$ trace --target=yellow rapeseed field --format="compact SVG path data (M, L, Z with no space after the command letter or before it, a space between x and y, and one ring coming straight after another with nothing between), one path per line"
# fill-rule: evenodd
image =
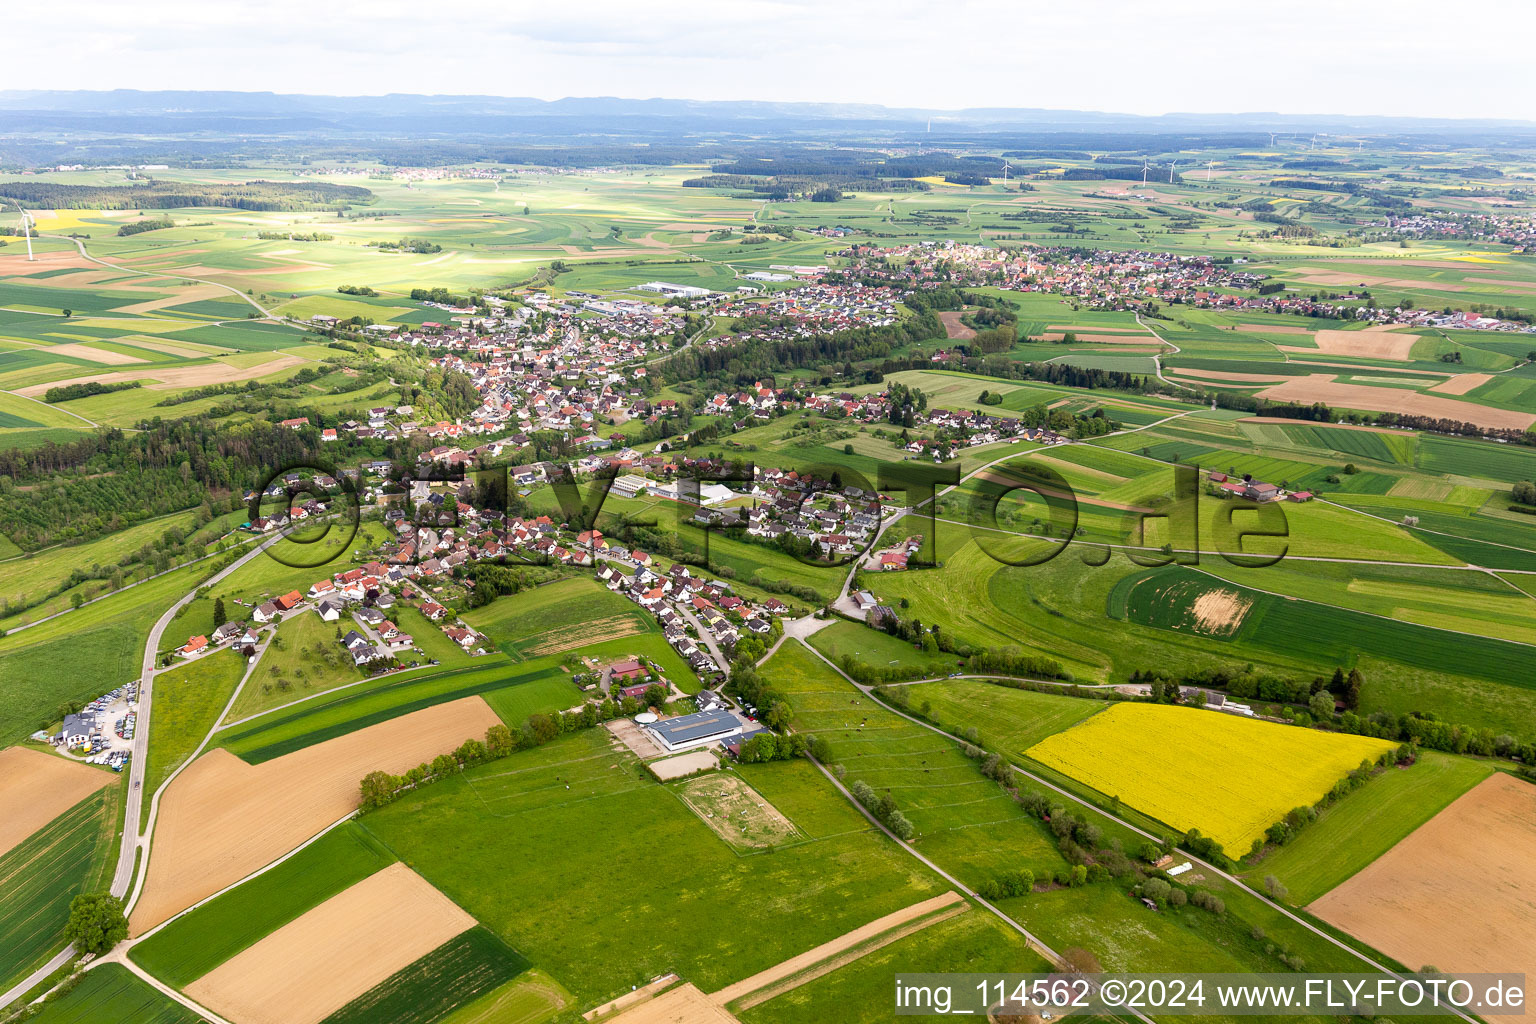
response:
M1293 808L1314 803L1363 760L1374 760L1395 744L1374 738L1326 733L1194 708L1123 702L1035 745L1026 752L1028 756L1182 832L1194 828L1219 842L1230 856L1246 855L1253 840Z

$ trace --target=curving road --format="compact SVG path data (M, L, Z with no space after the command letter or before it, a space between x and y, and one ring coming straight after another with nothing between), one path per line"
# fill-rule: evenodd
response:
M129 770L128 792L125 802L124 825L117 866L110 888L111 895L122 898L128 893L141 847L148 849L148 830L141 836L139 828L143 799L143 785L147 768L147 751L150 733L150 719L153 708L153 682L161 639L177 611L192 601L200 588L214 584L262 553L282 535L275 534L209 578L195 585L163 614L150 631L142 661L135 733Z

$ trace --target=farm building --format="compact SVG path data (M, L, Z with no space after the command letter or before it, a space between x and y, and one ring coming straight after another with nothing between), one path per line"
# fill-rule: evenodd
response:
M729 710L701 712L662 721L645 726L668 751L685 750L734 737L743 731L744 725L740 718Z
M638 290L657 293L673 297L693 299L707 297L710 293L709 289L693 286L680 285L672 283L659 281L652 281L637 286Z

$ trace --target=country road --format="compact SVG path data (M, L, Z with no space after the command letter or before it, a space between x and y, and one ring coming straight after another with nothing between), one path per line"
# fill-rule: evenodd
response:
M137 720L130 764L127 796L125 802L124 825L118 861L110 889L112 895L122 898L128 893L141 845L147 846L147 835L141 836L139 831L151 720L155 666L162 636L178 610L192 601L200 588L214 584L262 553L280 538L278 534L260 544L206 580L196 585L170 607L155 624L148 637L141 666L140 687L137 708Z

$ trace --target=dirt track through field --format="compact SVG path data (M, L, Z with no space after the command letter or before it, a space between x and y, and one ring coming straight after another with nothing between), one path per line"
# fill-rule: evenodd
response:
M884 916L797 956L791 958L712 994L710 998L723 1007L749 994L776 984L868 941L881 934L964 901L958 892L951 890L941 895L925 900Z
M130 933L137 935L286 854L358 806L360 779L372 770L401 773L472 738L482 738L489 727L501 721L480 696L472 696L418 711L252 766L222 748L204 754L177 777L161 799L144 890L130 918Z
M1404 413L1469 422L1487 428L1524 430L1536 421L1536 414L1497 409L1443 397L1398 389L1341 383L1328 375L1308 375L1257 392L1260 397L1304 404L1322 402L1332 407Z
M68 760L62 756L24 747L11 747L0 751L0 857L10 851L48 823L96 791L116 781L116 776L110 772Z
M424 955L476 924L474 919L404 864L394 864L355 884L262 939L187 987L187 994L238 1024L315 1024Z
M1471 789L1359 873L1311 904L1307 910L1333 925L1360 938L1414 970L1429 963L1446 972L1521 972L1536 978L1536 786L1498 772Z

